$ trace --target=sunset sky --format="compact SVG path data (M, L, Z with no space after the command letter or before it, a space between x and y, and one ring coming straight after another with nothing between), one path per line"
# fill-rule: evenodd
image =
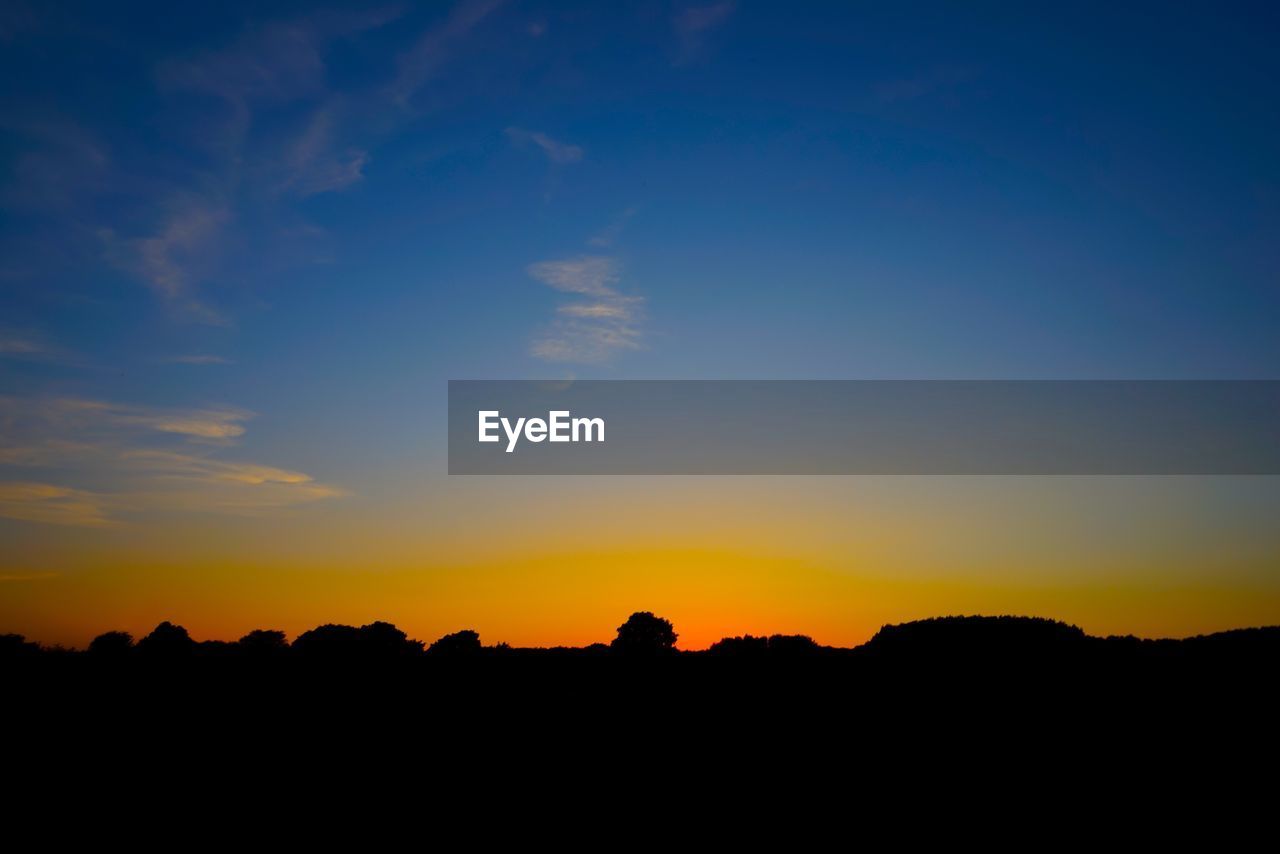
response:
M1280 621L1280 490L1277 477L448 477L444 458L448 379L1050 379L1276 379L1280 374L1279 11L1270 5L983 4L458 2L374 5L14 3L0 10L0 631L78 647L109 628L141 634L168 618L202 639L388 619L422 640L473 627L486 643L571 644L605 641L635 609L670 617L687 649L740 633L806 633L827 644L858 644L885 623L951 613L1022 613L1064 619L1094 633L1176 636Z

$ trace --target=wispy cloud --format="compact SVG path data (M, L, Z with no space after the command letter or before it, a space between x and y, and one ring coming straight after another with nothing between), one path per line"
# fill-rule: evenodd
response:
M616 295L613 285L619 280L617 265L612 258L601 256L580 256L573 258L533 263L526 268L530 276L558 290L581 294L603 296Z
M595 247L604 248L612 246L617 240L626 226L638 210L634 207L629 207L623 211L607 226L588 240L588 244Z
M234 413L198 412L186 417L173 417L156 419L147 425L160 432L165 432L203 439L219 440L240 437L246 430L238 422L247 416Z
M114 231L108 229L101 233L109 259L119 267L140 277L174 313L182 318L212 325L226 325L228 321L222 314L204 302L198 290L199 270L209 267L219 237L231 216L225 205L201 199L186 199L164 220L158 231L150 236L121 241Z
M608 303L576 304L560 306L556 312L564 316L578 318L609 319L629 319L632 315L630 304L636 301L636 297L628 300L619 297Z
M344 189L364 179L363 170L369 158L368 150L354 146L337 151L334 142L335 120L340 107L336 101L330 101L315 111L302 133L289 147L284 160L285 178L278 189L291 191L305 197Z
M45 351L43 347L31 339L17 336L8 333L0 332L0 355L24 357L34 357L43 355Z
M119 404L97 400L76 398L35 399L4 397L0 399L0 422L6 430L28 428L31 433L48 437L71 433L99 436L121 431L149 431L183 436L192 441L220 441L233 439L245 434L244 422L253 417L253 413L235 408L170 409Z
M227 325L228 319L202 296L200 284L218 264L221 238L237 219L246 197L263 194L254 187L265 183L269 195L272 181L246 182L243 177L263 174L278 175L276 189L304 197L347 187L361 179L368 153L358 146L339 146L335 129L335 102L327 81L326 54L332 43L381 26L399 14L395 8L350 12L320 12L292 20L272 22L250 28L228 46L167 60L157 68L156 81L162 92L201 93L223 107L201 110L186 129L192 147L204 156L192 159L190 180L175 180L176 186L155 189L149 206L169 211L149 234L139 237L118 236L113 229L102 229L110 260L144 281L180 319L216 325ZM262 132L255 124L255 113L309 102L318 105L296 137L284 143L280 131Z
M516 127L507 127L504 132L513 144L521 146L532 144L540 148L549 160L553 163L561 165L573 163L580 161L585 153L579 146L558 141L541 132L531 131Z
M414 95L434 77L442 67L452 59L458 42L503 4L503 0L462 0L452 10L443 24L424 33L411 49L400 56L398 62L399 69L390 91L391 98L402 106L408 106Z
M676 65L685 64L693 60L703 51L706 34L724 24L732 15L736 6L735 0L726 0L713 4L687 7L673 17L673 26L677 40Z
M249 110L251 102L283 102L323 94L326 90L325 52L330 44L382 26L398 17L401 11L394 7L359 11L324 11L289 20L269 22L249 29L228 46L165 62L158 68L158 80L162 88L201 92L221 98L239 110Z
M445 8L442 22L430 26L399 58L384 51L371 52L371 74L333 73L332 54L411 10L411 5L392 1L382 8L317 11L285 19L253 22L227 42L180 51L154 65L155 90L137 103L155 105L155 113L138 117L135 135L117 123L98 132L38 109L30 116L0 117L0 127L14 142L11 171L0 184L0 204L30 213L58 212L47 244L76 250L127 273L150 289L177 320L227 326L233 321L218 294L217 282L232 279L253 281L265 267L315 263L325 256L311 245L254 239L256 234L294 224L307 213L286 207L299 200L358 187L364 180L378 143L404 125L406 108L440 71L462 58L472 31L501 5L497 0L465 0ZM9 270L31 266L36 274L58 264L62 256L35 245L14 247L15 237L3 245Z
M603 256L581 256L573 258L531 264L526 270L531 277L557 290L590 298L589 301L563 305L557 308L557 317L542 334L534 340L531 351L535 357L556 362L596 363L606 361L619 351L639 349L642 344L641 317L643 298L621 294L616 288L620 275L616 260Z
M337 487L317 482L305 473L251 463L229 462L191 454L138 449L124 454L120 461L136 475L135 487L119 501L123 512L160 511L222 512L248 514L343 496L347 492Z
M313 478L303 473L263 465L222 461L188 454L154 450L132 450L122 453L121 458L138 467L173 475L181 475L215 481L253 485L274 484L308 484L313 482Z
M532 355L546 361L587 364L594 364L608 361L619 350L632 350L640 348L640 332L634 328L621 322L595 323L577 322L557 326L546 335L535 340L531 349Z
M24 210L64 212L77 206L88 196L105 189L110 182L112 165L108 150L93 134L73 121L63 118L20 119L0 118L0 128L20 147L11 167L11 176L0 194L0 199L7 205Z
M90 492L42 483L16 481L12 482L0 482L0 516L23 521L80 526L101 527L109 524L102 503L97 496Z
M29 331L7 330L0 327L0 358L5 358L23 361L72 365L77 363L77 359L65 349L48 341L45 337L37 333Z
M134 515L178 511L251 514L344 495L343 489L318 482L306 473L269 465L221 458L217 453L243 435L251 413L233 408L167 409L80 399L0 398L0 469L58 474L58 482L37 482L22 477L0 482L0 516L27 521L98 527Z

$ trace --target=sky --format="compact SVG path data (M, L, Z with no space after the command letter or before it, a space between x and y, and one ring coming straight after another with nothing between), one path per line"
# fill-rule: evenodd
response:
M468 0L414 4L4 4L0 32L0 630L75 646L110 628L142 634L166 618L205 638L388 618L419 639L474 627L488 643L545 644L605 641L632 610L671 617L686 649L732 634L794 632L839 645L865 641L881 624L947 613L1027 613L1069 620L1093 632L1173 636L1280 621L1280 489L1273 478L449 477L445 471L445 392L448 379L1276 378L1280 361L1280 205L1277 10L1264 4L1077 4L1061 7L944 3L545 3Z

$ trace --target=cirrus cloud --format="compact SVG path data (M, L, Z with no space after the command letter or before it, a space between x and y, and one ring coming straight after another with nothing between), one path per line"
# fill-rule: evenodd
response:
M97 527L140 516L171 512L257 514L344 495L342 488L318 482L307 473L271 465L222 458L219 452L245 433L244 424L253 413L232 408L169 409L74 398L44 399L0 397L0 473L38 471L49 479L16 478L0 481L0 516L22 521Z
M516 127L507 127L504 132L514 145L522 145L532 144L539 148L552 163L562 165L578 162L584 157L584 150L579 146L555 140L543 132L531 131Z
M643 298L621 294L616 286L620 280L619 266L613 258L602 256L579 256L571 258L539 262L530 265L525 269L531 277L556 290L590 298L588 302L571 303L558 307L556 319L533 341L531 352L535 357L552 362L597 363L607 361L619 351L640 349L643 339L640 323L642 319Z
M16 520L54 524L96 527L106 526L110 523L105 514L104 502L92 492L36 482L10 481L0 483L0 516Z

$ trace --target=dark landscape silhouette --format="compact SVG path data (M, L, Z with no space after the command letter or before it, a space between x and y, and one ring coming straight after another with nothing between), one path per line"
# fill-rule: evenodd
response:
M154 762L166 762L175 745L196 746L206 754L271 755L283 745L314 763L340 747L349 756L398 755L411 744L433 763L443 751L470 755L479 748L538 754L537 763L559 763L567 750L591 754L601 743L700 755L715 749L723 761L746 761L766 748L776 755L822 757L838 744L860 756L867 751L983 750L997 744L1016 756L1025 738L1066 751L1141 751L1158 758L1193 734L1209 747L1244 751L1274 728L1274 677L1280 658L1280 627L1245 629L1176 640L1089 636L1077 627L1047 619L1006 616L944 617L886 626L860 647L831 648L802 635L727 637L700 651L681 651L676 626L650 612L637 612L620 625L613 638L583 647L524 648L485 643L475 630L459 630L426 644L388 623L317 626L290 641L281 630L255 630L234 642L194 639L179 625L165 621L139 640L122 631L105 631L82 650L45 647L14 634L0 636L0 682L11 701L3 706L10 731L28 733L28 745L54 744L119 763L136 763L140 750Z
M308 665L429 666L434 663L538 661L664 662L675 668L678 662L740 663L785 661L797 664L825 662L867 667L889 663L903 667L956 666L984 669L1070 665L1112 666L1203 665L1232 666L1253 661L1280 662L1280 626L1240 629L1181 639L1145 639L1132 636L1090 636L1075 626L1050 619L1012 616L948 616L883 626L868 642L852 648L825 646L804 635L739 636L723 638L704 650L680 650L673 623L650 612L635 612L619 627L613 640L580 647L521 648L502 643L485 646L476 631L468 629L447 634L430 643L414 639L391 623L378 621L360 627L327 623L302 633L290 643L284 631L262 629L251 631L237 641L194 640L182 626L166 621L138 640L125 631L108 631L95 637L84 650L44 646L16 634L0 635L0 662L8 669L66 669L83 672L128 665L200 668L206 665L237 667Z

